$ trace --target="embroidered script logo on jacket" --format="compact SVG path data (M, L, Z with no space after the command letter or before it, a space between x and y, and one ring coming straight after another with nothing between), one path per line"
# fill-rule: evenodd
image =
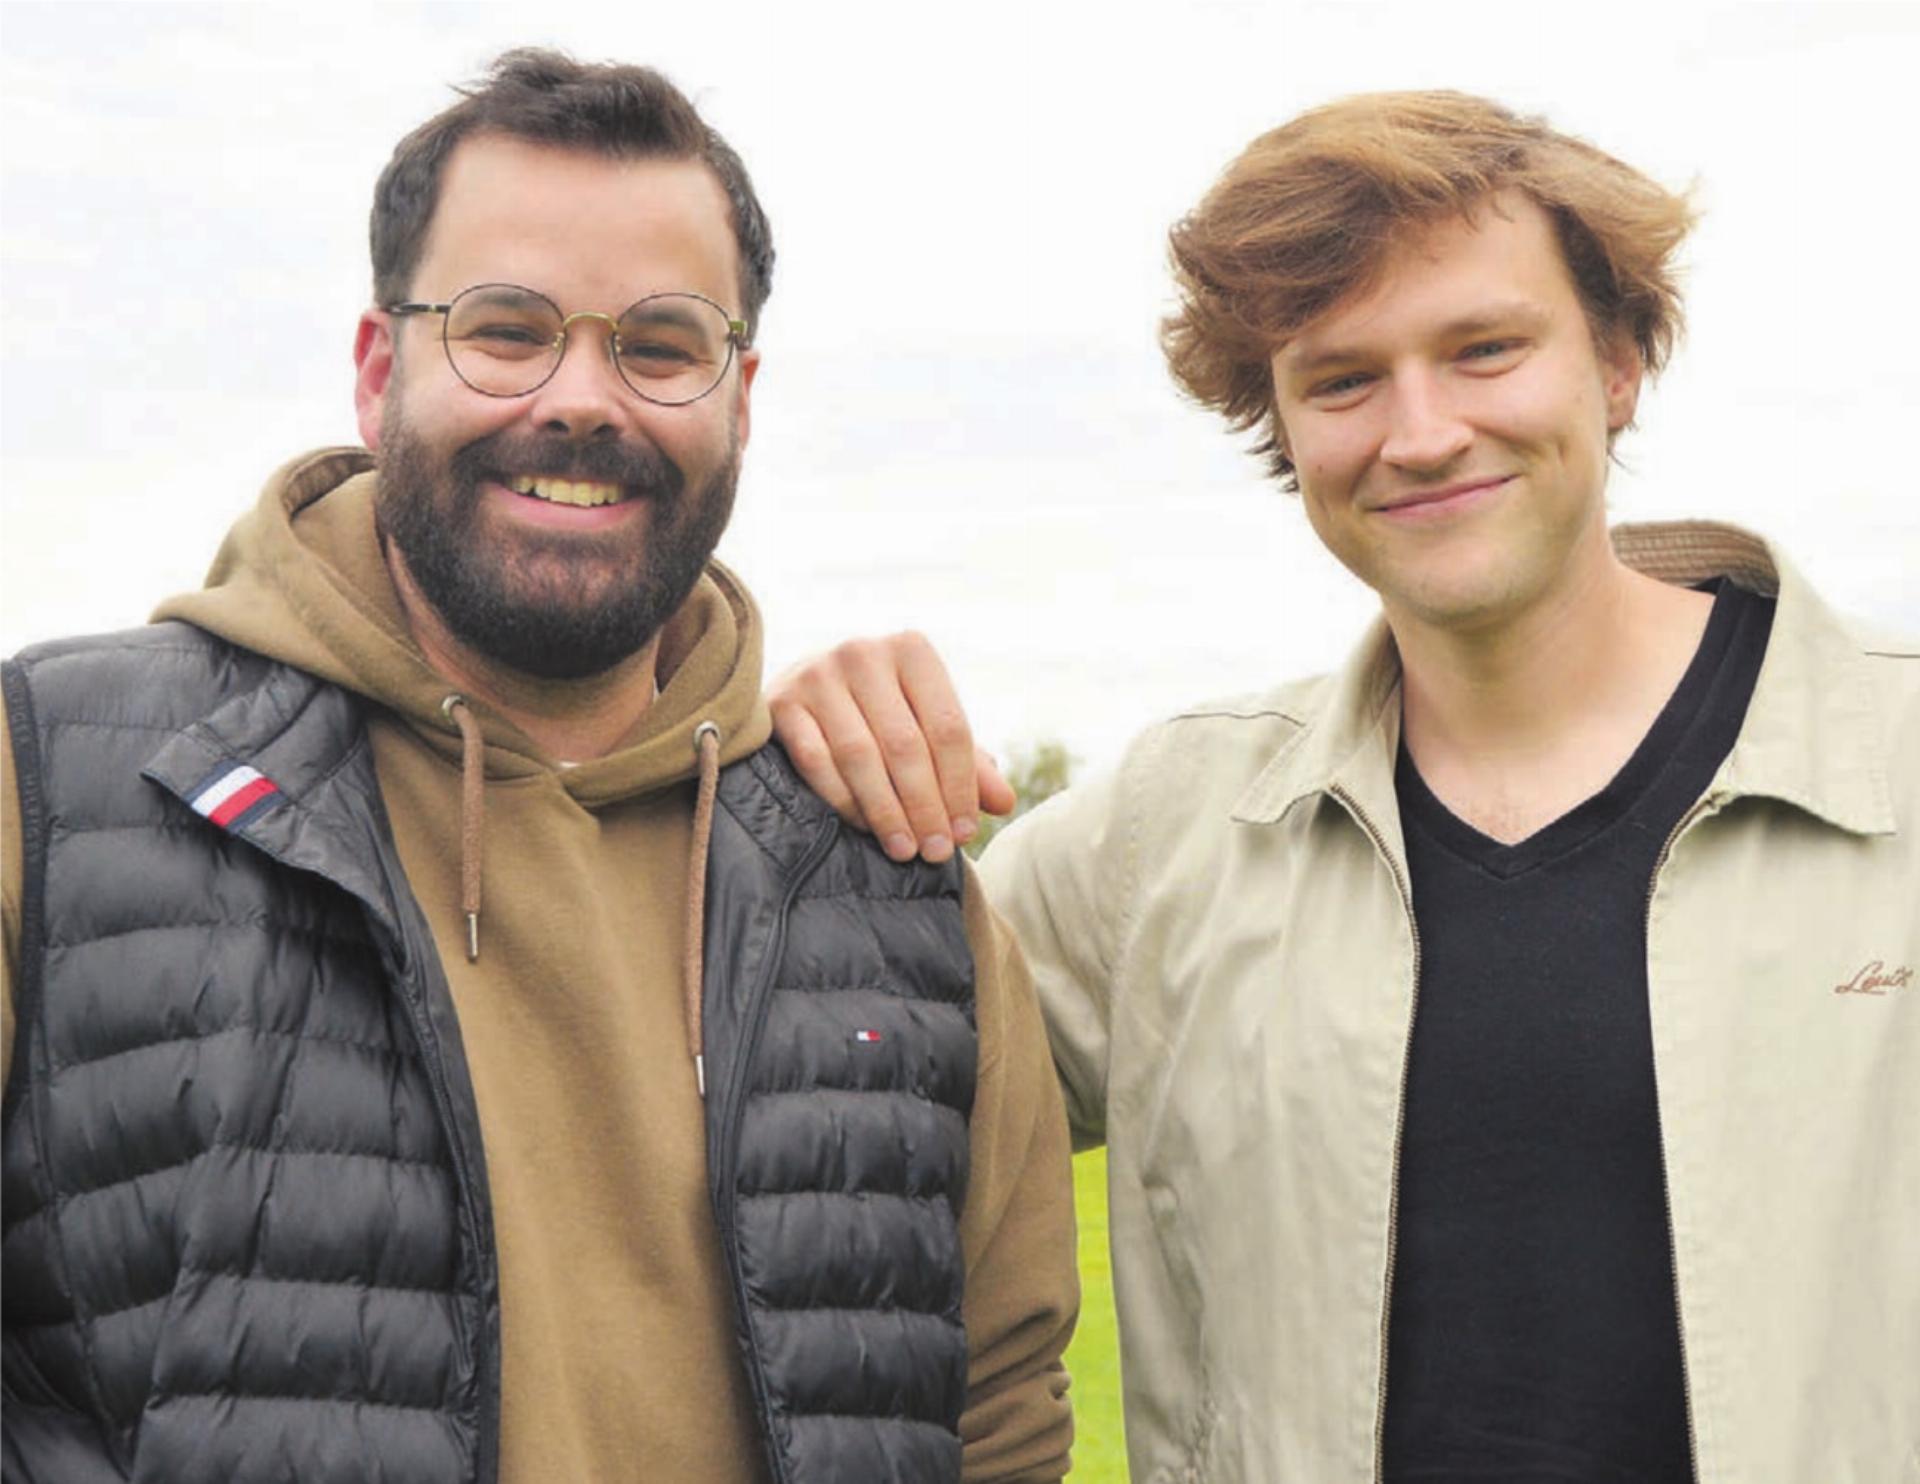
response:
M1902 965L1888 970L1883 960L1875 959L1865 964L1846 982L1833 986L1833 993L1841 995L1853 994L1884 995L1891 990L1905 989L1912 981L1914 972L1911 966Z

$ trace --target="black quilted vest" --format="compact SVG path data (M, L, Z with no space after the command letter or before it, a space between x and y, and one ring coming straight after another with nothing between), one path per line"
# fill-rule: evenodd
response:
M40 1481L494 1481L498 1469L499 1301L484 1151L454 1008L426 923L401 874L355 698L180 624L41 647L5 667L27 863L14 1051L4 1114L4 1478ZM838 824L771 747L723 771L708 872L705 1008L710 1184L770 1470L778 1484L833 1480L957 1481L966 1364L958 1235L977 1047L957 869L895 864Z

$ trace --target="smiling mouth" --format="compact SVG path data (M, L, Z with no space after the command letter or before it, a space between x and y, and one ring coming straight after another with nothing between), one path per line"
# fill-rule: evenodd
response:
M1491 490L1507 483L1512 476L1495 476L1486 478L1464 481L1428 490L1414 491L1376 507L1378 513L1389 514L1412 511L1460 499Z
M579 507L594 507L617 503L627 496L625 488L618 484L599 481L565 479L523 475L504 480L504 484L518 494L534 497L551 503Z

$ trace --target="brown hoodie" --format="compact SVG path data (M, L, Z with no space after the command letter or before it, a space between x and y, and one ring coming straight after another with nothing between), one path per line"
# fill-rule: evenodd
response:
M706 1184L704 1118L688 1050L682 967L698 725L715 723L726 763L767 741L758 614L735 577L715 563L662 636L657 700L611 755L573 766L557 765L507 720L474 702L485 752L479 959L468 961L462 897L461 735L441 710L449 689L410 640L373 527L371 462L364 450L338 448L289 463L226 539L202 591L167 601L155 617L182 619L366 697L377 773L407 879L432 927L458 1012L482 1126L499 1254L503 1337L502 1484L635 1477L736 1484L765 1476ZM976 961L981 1070L972 1119L972 1172L962 1221L971 1394L962 1425L967 1479L1054 1480L1066 1470L1071 1427L1060 1360L1077 1304L1067 1135L1061 1101L1025 967L977 890L967 893L967 923ZM6 848L7 1036L19 915L19 842L9 809Z

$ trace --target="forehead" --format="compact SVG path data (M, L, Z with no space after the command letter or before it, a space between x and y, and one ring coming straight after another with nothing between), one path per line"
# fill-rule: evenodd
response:
M1386 340L1432 333L1523 312L1549 321L1582 314L1577 293L1550 217L1529 198L1508 192L1489 200L1467 217L1453 216L1409 230L1388 247L1377 278L1312 321L1276 352L1275 365L1286 370Z
M566 308L616 311L645 294L671 290L696 291L738 312L737 252L725 193L711 170L698 160L622 159L486 134L461 142L448 162L412 291L419 297L444 299L478 282L512 282L539 290Z

